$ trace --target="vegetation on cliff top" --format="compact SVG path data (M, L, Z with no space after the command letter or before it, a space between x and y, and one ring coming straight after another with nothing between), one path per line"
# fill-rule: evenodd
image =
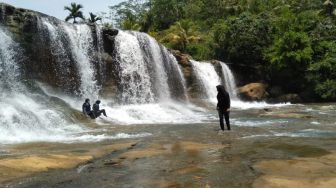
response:
M205 0L128 0L110 8L113 13L114 22L118 28L147 32L169 48L176 49L190 54L196 59L217 59L235 64L241 64L262 67L266 81L274 86L280 86L287 92L298 93L309 98L329 100L336 100L336 22L335 9L333 0L324 1L320 0L290 0L286 1L280 0L216 0L211 1Z

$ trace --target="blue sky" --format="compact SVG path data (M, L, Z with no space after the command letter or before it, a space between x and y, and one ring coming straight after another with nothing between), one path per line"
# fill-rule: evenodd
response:
M37 11L56 17L63 20L67 16L67 12L65 11L64 10L64 6L69 5L73 2L81 4L84 6L83 12L84 12L85 17L88 17L89 12L98 13L104 11L104 12L108 12L108 6L115 5L126 0L0 0L0 2L4 2L12 5L17 7L34 10Z

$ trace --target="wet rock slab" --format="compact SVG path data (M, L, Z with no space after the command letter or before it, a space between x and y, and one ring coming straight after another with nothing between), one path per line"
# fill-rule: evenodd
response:
M257 163L254 167L264 174L254 182L253 187L260 188L290 188L294 187L315 188L332 188L336 187L336 152L321 157L313 158L296 158L289 160L272 160L264 161Z

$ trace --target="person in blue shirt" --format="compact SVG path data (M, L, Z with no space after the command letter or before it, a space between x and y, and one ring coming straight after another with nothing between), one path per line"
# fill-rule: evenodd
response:
M88 116L92 118L90 119L95 119L95 115L94 114L92 110L91 112L91 108L90 101L89 99L85 99L85 101L82 106L82 111L85 116Z

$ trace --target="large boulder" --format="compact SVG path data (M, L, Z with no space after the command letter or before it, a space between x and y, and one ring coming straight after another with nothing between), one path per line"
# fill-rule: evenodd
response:
M262 83L251 83L239 88L238 89L238 93L241 99L249 101L258 101L266 99L266 98L268 95L268 93L266 91L267 85Z

